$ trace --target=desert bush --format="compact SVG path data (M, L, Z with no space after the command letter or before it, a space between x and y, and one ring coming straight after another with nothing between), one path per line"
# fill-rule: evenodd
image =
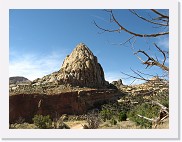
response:
M142 127L140 128L152 128L152 122L150 121L139 117L138 114L144 116L148 118L156 118L160 109L158 106L155 106L148 103L143 103L143 104L136 106L136 108L132 110L128 113L128 115L130 119L131 120L135 122L139 125Z
M114 116L115 119L118 119L118 121L125 121L127 118L126 112L127 112L133 107L129 105L131 104L125 103L115 103L113 104L108 104L103 106L101 111L100 112L101 117L104 122L107 120L111 120Z
M110 122L112 126L113 125L116 125L117 123L116 119L113 117Z
M126 112L120 112L118 115L118 121L126 121L127 117L127 116Z
M41 115L35 115L33 119L32 119L34 124L39 128L42 129L48 129L52 127L52 120L51 120L49 115L45 116Z
M56 116L53 120L53 128L56 129L70 129L70 127L66 124L63 122L68 119L68 116L65 114L63 115L59 116L61 115L56 115Z
M94 110L93 110L87 114L87 117L88 129L97 129L99 127L101 120L100 116L99 115L98 111Z
M158 92L158 94L152 99L155 100L158 102L159 102L166 107L169 108L169 92L167 91L161 91L163 92Z
M108 109L104 109L100 111L100 113L101 117L104 122L107 120L110 120L112 118L113 114L114 113L110 110Z

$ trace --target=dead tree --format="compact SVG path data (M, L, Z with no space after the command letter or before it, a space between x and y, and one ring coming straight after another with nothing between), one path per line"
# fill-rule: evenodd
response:
M141 118L152 122L153 124L152 128L153 127L154 128L158 128L156 127L166 119L169 117L169 109L158 102L155 101L151 102L155 105L158 105L161 109L160 110L157 118L150 118L143 116L139 114L136 115Z
M124 45L128 43L132 46L132 50L134 49L133 46L132 40L136 38L153 38L162 36L169 35L169 16L158 10L152 9L150 10L149 11L153 14L150 14L147 18L146 14L145 16L140 15L137 11L138 10L129 10L131 13L148 24L148 23L152 25L153 26L157 26L157 28L161 29L161 31L156 33L155 32L147 33L140 33L130 30L125 26L122 25L122 21L121 23L118 18L115 15L113 11L114 10L105 10L110 16L110 22L115 24L117 28L113 29L105 28L104 27L99 25L96 21L94 21L94 25L99 29L104 32L115 32L120 33L122 32L131 35L131 37L125 41L121 43L120 44L120 45ZM165 65L166 60L168 57L168 51L165 51L160 48L156 43L153 43L153 48L157 48L159 53L161 53L163 57L163 61L162 62L158 60L157 56L156 59L151 56L153 55L148 54L147 51L141 50L140 49L135 52L133 52L136 57L142 62L142 64L146 65L146 68L154 66L157 66L168 73L169 69L168 66ZM145 60L140 57L140 54L144 55L147 59ZM164 30L165 28L165 32Z
M136 39L144 39L146 40L158 37L164 37L169 35L169 15L165 14L164 10L161 10L149 9L149 14L146 9L144 14L140 14L140 10L128 10L130 11L132 15L136 16L137 18L141 20L145 23L151 25L151 27L156 28L158 32L154 32L155 30L148 33L137 32L133 30L130 30L128 26L126 26L121 22L123 21L125 17L121 19L118 18L114 11L115 10L105 10L105 12L109 14L110 17L109 22L114 25L114 28L107 28L110 26L105 27L101 25L97 22L95 21L93 22L96 27L103 33L105 32L114 33L119 33L122 37L122 33L123 34L131 35L130 36L127 40L123 41L117 45L125 46L129 44L133 53L141 62L147 68L155 66L160 68L164 73L162 76L164 76L164 78L168 78L169 68L167 64L166 66L166 61L169 57L169 54L168 49L164 49L160 47L157 43L151 43L151 45L149 49L148 46L144 47L135 47ZM139 114L138 113L138 117L140 117L149 121L151 121L156 124L155 125L155 129L159 122L160 122L169 116L168 109L164 107L159 103L154 102L161 107L160 114L159 112L159 117L156 119L152 118L148 118ZM129 78L133 78L134 80L132 83L136 80L139 80L150 81L150 80L146 78L147 73L144 73L140 71L131 69L134 74L135 75L126 74L128 73L120 72ZM154 52L155 51L154 53L148 52L151 51L151 46ZM162 59L159 59L159 56L162 57ZM136 24L132 26L136 26L137 22ZM154 75L157 76L159 75Z

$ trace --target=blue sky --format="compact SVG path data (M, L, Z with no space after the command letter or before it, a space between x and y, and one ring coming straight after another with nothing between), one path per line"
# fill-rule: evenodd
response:
M132 36L123 32L119 33L109 33L105 32L103 33L92 23L95 21L104 28L115 28L116 26L109 21L109 15L106 11L99 10L10 10L9 17L10 15L9 35L10 39L9 40L10 51L9 56L9 76L24 76L31 80L33 80L37 78L59 70L66 55L70 54L77 44L81 42L86 44L97 57L104 70L106 80L111 81L126 77L120 72L124 72L132 75L133 74L130 68L144 72L156 75L156 73L160 75L164 73L158 67L154 67L147 69L141 63L133 53L129 44L124 46L118 45ZM157 33L161 28L155 28L152 24L147 24L132 14L127 10L114 10L113 12L120 22L129 29L141 33ZM163 49L168 50L168 36L161 36L163 37L151 38L137 38L133 48L137 49L146 49L152 55L158 54L159 61L163 56L159 54L152 47L151 43L155 42ZM134 79L123 79L124 84L130 84ZM137 10L141 14L146 15L147 10ZM162 11L168 13L167 9ZM153 13L147 13L148 15ZM162 29L165 31L168 29ZM168 66L168 61L166 63Z

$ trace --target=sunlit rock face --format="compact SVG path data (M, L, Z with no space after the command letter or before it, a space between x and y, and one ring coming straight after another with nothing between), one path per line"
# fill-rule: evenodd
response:
M85 45L86 44L81 43L76 46L76 47L72 52L71 54L66 57L62 65L60 72L61 72L59 76L58 75L58 80L59 80L61 84L69 84L73 86L88 87L95 87L97 88L105 86L106 82L104 76L104 72L100 64L99 64L96 55L95 57L89 48Z

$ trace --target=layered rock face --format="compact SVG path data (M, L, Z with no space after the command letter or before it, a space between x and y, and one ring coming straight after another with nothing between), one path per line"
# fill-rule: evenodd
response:
M52 119L53 118L56 117L56 114L66 114L70 115L71 114L73 115L82 114L86 113L88 109L96 108L105 103L110 102L117 100L120 95L120 94L117 90L99 89L91 89L87 90L80 90L68 92L64 92L55 94L48 95L46 94L34 94L36 93L28 94L18 94L11 96L10 97L9 101L10 103L9 108L10 106L9 115L9 122L11 123L15 123L19 118L23 118L27 122L32 122L32 118L37 114L46 115L50 115Z
M89 87L96 87L96 88L105 86L106 82L104 76L104 72L101 66L98 62L97 59L86 45L82 43L78 44L71 54L67 56L63 63L60 72L61 70L61 74L58 76L58 80L62 83L60 84L71 84L72 86Z

